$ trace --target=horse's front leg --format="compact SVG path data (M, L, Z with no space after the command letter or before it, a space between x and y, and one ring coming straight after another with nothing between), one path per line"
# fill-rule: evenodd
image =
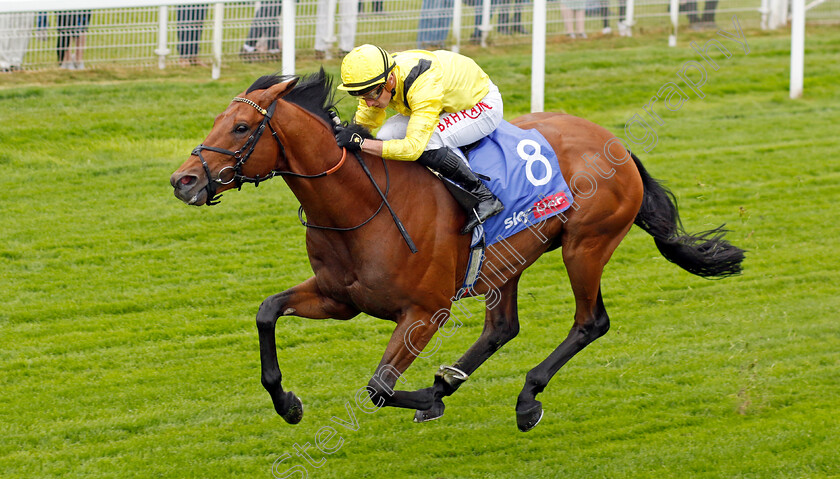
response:
M275 333L277 319L281 316L296 316L315 319L333 318L338 319L349 319L358 314L358 310L323 295L313 276L304 282L292 288L269 297L261 304L256 319L259 337L261 365L261 382L270 395L277 413L288 423L297 424L301 420L303 413L302 403L294 393L284 391L281 384L282 376L277 359Z
M516 276L499 288L494 288L485 295L486 308L484 328L479 338L457 362L447 368L443 366L435 375L434 382L435 400L433 406L429 409L421 409L417 411L414 418L415 422L424 422L436 419L442 416L445 408L443 398L452 394L490 357L504 345L519 333L519 324L517 310L517 289L520 276Z
M445 318L440 315L434 315L429 311L416 307L400 317L381 361L367 388L373 403L378 407L387 406L414 409L430 409L434 403L436 396L440 396L439 385L415 391L407 391L395 390L397 381L406 382L401 376L405 371L422 352L440 326L437 322ZM437 311L445 311L449 307L443 307Z

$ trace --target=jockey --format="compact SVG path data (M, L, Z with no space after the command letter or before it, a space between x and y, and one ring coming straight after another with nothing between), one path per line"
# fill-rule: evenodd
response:
M416 161L458 184L478 198L479 202L472 211L466 204L461 203L468 213L468 221L460 233L465 234L505 208L501 202L472 171L456 152L457 148L474 143L493 132L502 120L503 104L499 91L486 74L472 59L452 52L413 50L392 54L376 46L367 44L355 48L344 57L341 66L341 84L337 87L360 99L353 122L369 130L382 126L376 139L368 138L354 124L337 132L336 139L339 146L354 150L360 150L392 160ZM385 109L390 106L398 113L387 120Z

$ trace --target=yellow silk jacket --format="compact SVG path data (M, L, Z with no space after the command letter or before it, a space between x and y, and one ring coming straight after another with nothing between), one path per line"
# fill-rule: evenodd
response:
M412 161L417 159L425 149L442 113L453 113L474 107L489 91L489 76L470 58L445 50L434 51L412 50L394 54L396 65L393 71L398 82L388 106L410 118L405 139L386 140L383 144L383 157L389 159ZM381 126L387 117L385 109L367 106L364 100L360 99L354 122L372 130Z

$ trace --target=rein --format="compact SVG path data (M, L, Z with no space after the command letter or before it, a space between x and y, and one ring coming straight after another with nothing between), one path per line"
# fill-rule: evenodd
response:
M382 209L383 205L387 207L397 227L404 239L407 245L412 253L417 253L418 251L413 241L387 200L387 196L390 189L390 178L387 163L382 157L383 166L386 176L386 188L384 194L380 189L363 159L357 150L354 155L357 159L367 176L382 199L380 205L372 215L361 223L352 227L335 227L314 225L305 221L303 217L303 205L299 206L298 215L300 221L302 225L308 228L342 232L351 231L360 228L375 218ZM345 156L347 150L343 148Z
M361 164L376 188L383 197L383 200L372 215L361 223L352 227L337 227L316 225L308 222L304 219L303 205L300 205L298 211L298 217L302 225L309 228L332 231L344 232L351 231L358 229L365 225L377 216L387 202L386 198L390 188L390 178L387 164L383 157L383 166L385 170L386 178L386 188L383 195L377 184L373 180L365 164L361 158L360 154L356 152L355 156ZM347 150L342 148L343 153L342 162L346 156Z

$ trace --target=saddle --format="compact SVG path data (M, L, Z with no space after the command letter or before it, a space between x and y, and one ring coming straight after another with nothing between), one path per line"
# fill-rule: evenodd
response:
M505 205L505 209L501 214L491 217L482 225L474 230L471 245L471 258L464 284L459 295L466 294L479 277L484 248L525 230L561 213L570 207L573 202L572 192L562 174L555 152L538 130L523 130L503 120L495 131L478 142L461 148L467 158L471 169ZM442 178L449 191L458 199L478 201L471 194L450 181Z

